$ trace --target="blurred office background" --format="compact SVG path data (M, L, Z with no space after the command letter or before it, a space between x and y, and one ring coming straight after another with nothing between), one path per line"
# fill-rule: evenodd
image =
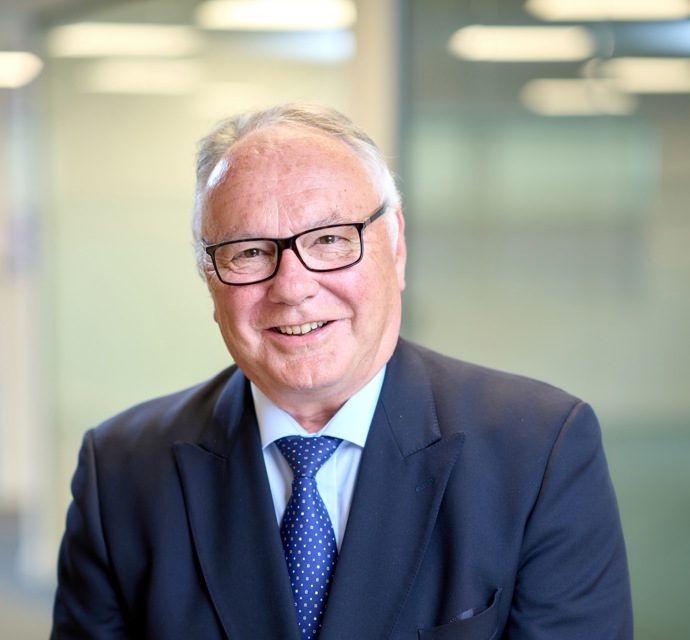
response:
M400 178L408 224L409 269L404 335L461 358L547 380L591 401L600 417L629 550L639 640L687 638L685 607L690 586L690 63L690 3L686 0L384 0L249 3L187 0L0 0L0 637L15 640L44 639L48 634L55 559L69 499L69 485L83 431L130 404L196 383L229 363L213 321L209 297L195 271L188 221L192 201L195 141L219 118L239 110L302 97L327 101L349 114L380 142Z

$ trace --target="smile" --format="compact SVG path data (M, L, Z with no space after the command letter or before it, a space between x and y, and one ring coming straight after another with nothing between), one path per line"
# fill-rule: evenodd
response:
M303 335L311 332L327 324L327 322L311 322L300 325L280 326L275 329L282 334L291 335Z

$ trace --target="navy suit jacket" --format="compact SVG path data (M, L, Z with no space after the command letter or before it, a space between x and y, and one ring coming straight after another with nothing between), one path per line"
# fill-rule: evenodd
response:
M320 640L490 640L627 640L633 637L630 593L623 537L596 418L588 405L551 386L453 360L401 340L390 362L364 451L321 633ZM63 640L80 638L299 640L295 609L264 464L249 383L240 370L233 366L202 386L133 408L86 434L72 488L74 497L59 558L59 582L55 604L53 638Z

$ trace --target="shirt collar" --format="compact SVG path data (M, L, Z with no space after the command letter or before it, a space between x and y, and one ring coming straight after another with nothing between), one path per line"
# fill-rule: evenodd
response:
M384 378L386 367L384 366L370 382L348 400L326 425L315 435L337 437L362 447L364 446L377 404ZM307 436L312 435L307 432L286 412L278 407L252 382L251 389L263 448L282 437L289 436Z

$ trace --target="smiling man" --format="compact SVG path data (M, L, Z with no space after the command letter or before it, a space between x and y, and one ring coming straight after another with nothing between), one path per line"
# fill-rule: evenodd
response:
M72 488L74 496L61 549L53 638L240 639L313 639L618 640L632 639L630 595L623 537L596 418L587 404L547 385L453 360L399 339L406 253L400 198L383 156L367 135L341 114L324 106L298 102L224 121L200 143L193 225L199 264L214 301L214 317L235 364L201 386L130 409L86 434Z

